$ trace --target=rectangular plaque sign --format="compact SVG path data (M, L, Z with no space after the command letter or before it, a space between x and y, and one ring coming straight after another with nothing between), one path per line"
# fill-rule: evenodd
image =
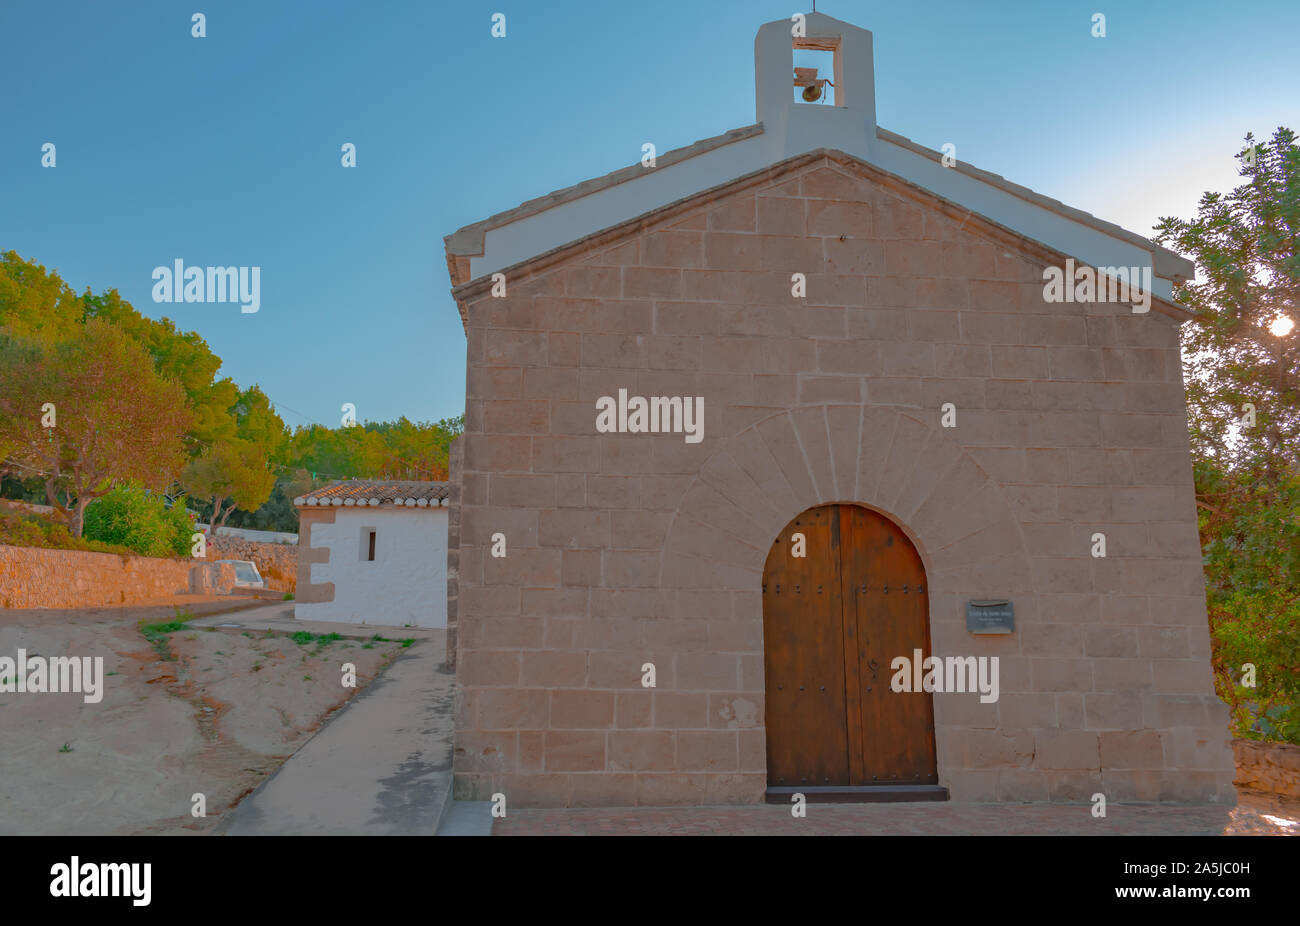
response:
M1008 634L1014 632L1014 619L1012 603L1008 600L971 600L966 603L966 622L968 632L976 634Z

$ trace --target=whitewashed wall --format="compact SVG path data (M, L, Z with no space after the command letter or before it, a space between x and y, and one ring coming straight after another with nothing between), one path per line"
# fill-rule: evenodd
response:
M298 619L398 626L445 627L447 620L446 580L448 515L446 508L403 509L369 507L337 509L334 523L318 523L311 528L311 547L331 550L328 563L311 563L311 583L334 583L333 601L314 603L298 602L294 613ZM376 557L374 562L366 560L362 528L376 529Z

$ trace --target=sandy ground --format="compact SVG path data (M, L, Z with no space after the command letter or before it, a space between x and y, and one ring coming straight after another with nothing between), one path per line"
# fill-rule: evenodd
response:
M72 611L0 611L0 656L14 657L18 647L35 656L104 656L104 697L90 705L78 693L0 693L0 835L109 834L194 834L208 832L236 802L256 787L308 739L325 717L356 694L402 651L400 643L345 640L299 644L289 637L258 632L188 629L167 634L164 655L142 635L140 624L174 620L175 606ZM230 601L185 596L180 606L200 616L229 608ZM358 689L343 688L340 668L345 661L356 665ZM195 794L205 795L207 817L191 816Z

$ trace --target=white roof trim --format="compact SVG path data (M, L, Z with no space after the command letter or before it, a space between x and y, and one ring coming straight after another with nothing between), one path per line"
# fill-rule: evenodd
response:
M555 194L556 203L483 223L482 253L470 255L470 279L477 279L793 157L819 149L840 150L911 182L1033 240L1090 265L1152 267L1154 295L1171 301L1174 276L1191 277L1193 265L1140 236L967 165L946 169L926 149L876 125L871 33L821 14L807 14L809 35L843 37L845 53L859 56L847 68L846 98L861 105L851 107L794 104L790 80L789 19L763 25L756 39L756 81L761 132L735 131L736 140L721 145L700 143L700 152L677 157L661 156L659 165L623 181L613 177L607 186L592 182L592 192L573 198ZM465 236L458 232L455 253L464 253Z

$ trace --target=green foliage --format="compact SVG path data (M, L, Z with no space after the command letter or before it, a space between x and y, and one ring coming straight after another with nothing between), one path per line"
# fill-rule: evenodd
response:
M1255 144L1252 135L1238 158L1244 183L1228 194L1205 193L1195 219L1162 218L1157 241L1171 244L1197 261L1199 279L1179 286L1175 296L1197 314L1182 330L1189 422L1193 446L1200 534L1204 556L1216 689L1231 709L1236 736L1300 743L1300 451L1300 325L1283 335L1269 329L1282 316L1300 324L1300 151L1293 132L1279 127L1269 143ZM1244 665L1254 665L1256 686L1242 685Z
M258 386L242 390L229 378L216 378L222 362L196 332L181 332L170 319L152 320L140 314L113 289L96 296L88 290L79 298L58 275L10 251L0 256L0 337L6 336L35 354L79 339L81 332L96 326L110 328L146 358L155 375L148 376L134 363L128 372L146 385L156 379L179 387L186 414L182 420L163 414L157 429L162 440L140 442L172 451L172 441L185 440L176 465L167 467L166 483L175 481L186 458L203 458L186 469L185 486L193 493L213 500L221 524L221 509L226 502L253 510L265 502L274 482L278 452L286 440L285 427ZM26 478L47 468L30 464L30 448L0 427L0 474L7 468ZM129 459L109 469L110 482L133 478L152 485L146 477L131 471ZM19 394L3 411L26 417L35 394ZM68 485L55 484L50 491L68 501L74 492ZM30 358L14 357L11 364L35 367ZM109 457L130 445L126 442L107 450ZM58 401L42 387L40 401ZM26 393L32 393L33 382L22 382ZM79 519L80 511L70 514L70 523Z
M0 498L40 504L45 504L45 494L42 480L38 478L20 478L24 474L20 469L6 475L0 474ZM4 465L0 455L0 469Z
M282 451L283 463L267 501L255 511L235 510L226 523L232 527L274 531L297 532L298 514L292 499L339 478L438 480L447 479L450 444L463 430L463 416L434 422L411 422L404 418L394 422L370 422L350 428L299 427L289 435ZM212 508L204 502L199 510L205 518Z
M214 442L234 434L235 423L227 413L237 399L238 389L230 379L215 380L221 361L196 332L181 332L170 319L153 320L142 315L113 288L97 296L88 290L80 298L56 271L51 271L10 251L0 255L0 332L47 346L72 338L89 319L99 319L121 332L150 355L158 375L181 385L193 415L189 435L199 441ZM194 453L202 445L192 442Z
M146 493L137 487L118 486L86 507L85 536L90 539L121 546L147 556L189 555L194 526L189 513L180 500L169 509L161 495Z
M315 642L317 645L310 655L314 656L318 654L324 649L342 638L340 634L331 632L326 634L316 635L306 631L300 631L291 635L291 639L300 646Z
M1240 737L1300 742L1300 474L1283 474L1275 484L1260 480L1247 468L1223 472L1208 461L1198 461L1197 486L1214 499L1217 507L1200 509L1200 527L1204 546L1208 609L1214 647L1213 662L1218 693L1232 710L1235 731ZM1255 686L1242 685L1246 665L1255 666Z
M391 421L332 428L315 425L290 432L258 386L241 388L228 377L218 378L221 360L197 333L180 331L171 319L153 320L142 315L114 289L78 296L58 274L11 251L0 255L0 480L0 495L42 501L60 509L74 534L79 534L84 506L118 482L134 481L163 491L178 480L209 524L293 532L299 523L293 499L304 492L338 478L446 480L450 443L463 429L463 416L434 422ZM60 426L50 429L39 426L40 410L45 401L57 405ZM109 433L100 441L94 426L102 422ZM87 448L94 451L91 464L80 463Z
M10 251L0 255L0 332L48 346L75 334L83 317L81 301L55 271L49 272L41 265L26 261L14 252Z
M64 524L58 523L36 516L0 513L0 544L21 547L79 550L127 555L135 552L125 546L100 542L73 536Z
M175 607L175 616L172 621L149 624L140 623L139 628L142 634L163 661L175 661L176 657L170 646L169 634L186 629L186 624L197 616L192 612Z
M335 478L381 479L400 479L440 481L448 477L449 444L463 431L463 416L435 422L412 422L405 418L392 422L369 422L351 427L328 428L318 425L296 428L289 442L288 457L291 466Z
M182 475L181 483L191 494L212 500L211 524L222 527L235 507L254 512L268 500L276 483L275 463L279 458L287 438L283 422L271 407L269 400L259 387L254 386L238 393L226 412L234 424L232 433L191 460Z
M185 629L185 623L180 621L172 621L146 625L140 629L147 635L154 634L168 634Z
M39 477L44 483L48 504L59 510L74 535L81 535L83 510L90 501L108 491L115 481L135 481L152 488L165 489L175 478L185 460L181 437L191 418L179 385L158 375L146 351L106 321L91 318L71 337L47 347L38 341L0 336L0 449L5 465Z
M1300 426L1300 328L1283 338L1270 333L1269 326L1277 317L1287 315L1300 326L1300 150L1291 130L1279 127L1270 143L1255 143L1252 135L1246 135L1246 148L1237 155L1244 183L1228 194L1204 193L1195 220L1162 218L1157 242L1168 243L1197 261L1199 280L1180 285L1175 296L1196 313L1195 321L1182 327L1189 410L1194 447L1199 458L1216 458L1221 464L1262 462L1276 464L1294 460ZM1245 402L1255 405L1258 421L1251 433L1237 436Z

